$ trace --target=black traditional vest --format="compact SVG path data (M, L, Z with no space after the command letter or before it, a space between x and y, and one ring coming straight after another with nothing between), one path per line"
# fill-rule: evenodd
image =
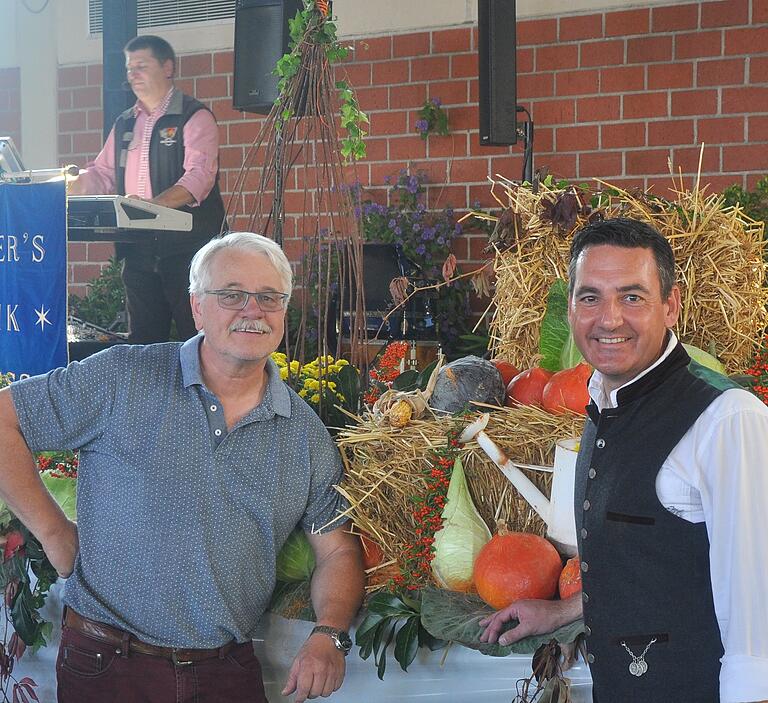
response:
M672 514L657 499L655 480L664 461L701 414L730 382L718 389L694 375L688 367L690 359L680 343L659 366L618 394L618 407L597 411L595 404L590 404L576 469L575 510L579 552L582 561L583 601L589 663L592 675L594 700L603 703L711 703L719 702L719 671L723 649L714 609L709 567L709 544L705 523L694 524Z
M202 103L176 90L172 96L167 111L155 124L151 136L149 158L149 172L153 195L157 195L174 185L184 173L184 152L183 129L188 119L200 109L207 109ZM217 171L214 187L205 199L198 207L183 207L178 209L193 214L193 227L191 232L184 233L160 231L152 244L158 258L194 252L210 239L219 234L224 220L224 207L219 188L219 175ZM121 114L115 122L115 160L116 168L115 181L118 194L125 194L125 167L128 147L132 140L135 121L134 109L130 108Z

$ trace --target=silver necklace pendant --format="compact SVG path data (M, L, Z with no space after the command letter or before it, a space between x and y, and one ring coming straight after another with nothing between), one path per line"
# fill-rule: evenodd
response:
M621 642L622 647L625 649L632 659L628 667L630 674L636 677L642 677L648 670L648 665L645 660L645 656L650 648L657 640L654 637L647 645L642 653L638 656L628 647L624 641Z

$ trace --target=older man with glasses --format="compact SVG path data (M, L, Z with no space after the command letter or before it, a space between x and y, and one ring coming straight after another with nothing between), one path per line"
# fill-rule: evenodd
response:
M257 703L266 702L260 668L250 641L274 589L277 553L296 525L305 531L318 561L312 583L312 599L318 625L297 654L283 692L298 701L330 694L341 685L351 642L346 632L361 602L363 578L359 547L338 517L347 505L333 487L342 480L342 465L335 445L315 413L282 381L270 355L280 345L292 282L291 266L277 243L253 233L235 233L211 241L194 256L190 271L191 307L199 334L186 342L134 346L120 345L45 375L27 379L0 391L0 442L5 449L0 471L0 495L34 534L61 575L69 576L65 589L66 611L57 667L59 703L174 701ZM68 521L41 483L29 450L79 448L78 526Z

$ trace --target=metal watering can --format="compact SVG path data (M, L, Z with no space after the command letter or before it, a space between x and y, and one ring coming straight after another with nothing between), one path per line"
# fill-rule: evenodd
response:
M544 521L547 526L547 537L563 556L570 557L577 554L577 544L574 513L574 486L578 439L573 438L558 441L556 445L554 468L514 463L504 453L484 431L489 419L489 413L484 413L464 429L458 439L462 444L474 439L482 449ZM553 472L551 498L547 499L541 491L519 468L526 468Z

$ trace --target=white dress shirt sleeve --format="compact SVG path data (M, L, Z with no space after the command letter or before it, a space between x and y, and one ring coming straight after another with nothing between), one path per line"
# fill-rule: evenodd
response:
M768 700L768 524L768 408L752 395L738 390L725 391L696 423L684 440L693 452L703 510L710 542L710 564L715 608L725 652L720 677L721 703L741 703Z

